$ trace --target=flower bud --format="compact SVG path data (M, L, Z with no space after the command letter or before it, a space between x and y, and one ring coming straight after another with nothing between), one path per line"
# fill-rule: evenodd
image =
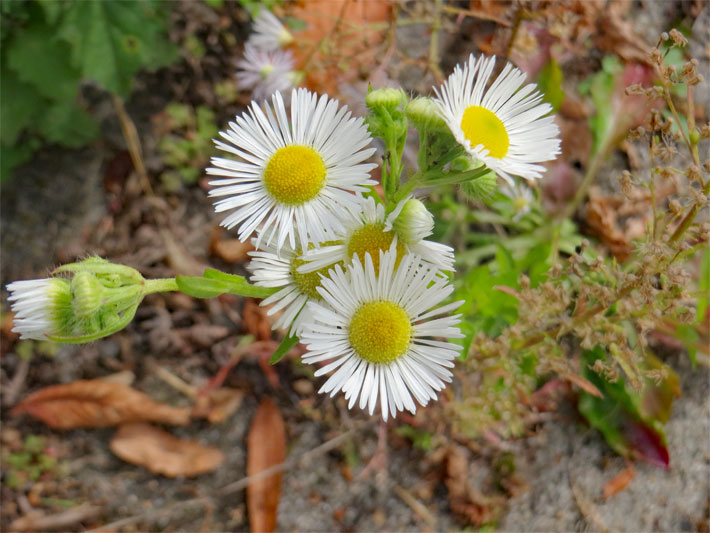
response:
M391 88L384 88L375 90L368 93L365 100L366 104L371 111L375 112L380 109L385 109L390 112L395 110L401 103L406 102L406 96L402 90Z
M448 131L448 126L439 113L438 108L432 99L427 97L418 97L408 103L406 109L406 115L410 122L419 130L427 129L435 131Z
M145 279L134 269L121 265L116 265L99 258L90 258L80 262L66 265L57 269L54 273L66 273L72 276L71 280L58 277L36 280L15 281L7 286L11 294L12 309L15 313L15 330L22 339L51 340L68 343L85 343L109 335L125 327L132 318L147 289Z
M48 336L65 334L72 320L71 292L69 280L59 278L46 278L41 279L16 281L7 285L12 310L15 314L13 332L18 333L21 339L47 340Z
M97 314L100 309L104 290L102 285L93 273L86 272L78 272L74 276L71 282L72 307L76 316L80 319L85 319Z
M434 226L434 217L420 200L412 198L406 201L401 211L393 223L393 228L400 239L406 244L413 244L422 240L432 234Z

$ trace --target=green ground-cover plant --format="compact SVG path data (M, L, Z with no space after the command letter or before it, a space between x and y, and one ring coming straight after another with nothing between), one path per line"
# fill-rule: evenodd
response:
M517 263L502 243L493 261L472 270L458 290L468 292L475 321L469 321L469 332L475 334L465 364L463 395L449 405L459 428L470 435L492 429L506 435L521 433L538 408L530 399L533 391L555 375L580 386L579 410L618 453L666 467L670 461L663 431L673 398L680 394L677 374L655 356L650 334L655 331L676 336L684 342L695 366L701 338L707 338L707 318L710 226L697 220L696 214L707 207L710 163L700 159L699 145L710 136L710 126L695 127L692 91L700 79L692 59L672 69L664 59L672 50L679 51L686 41L676 30L659 41L651 56L657 70L658 84L647 89L637 84L627 89L628 94L642 95L659 108L660 101L667 106L667 114L653 108L647 115L644 126L628 133L632 139L643 139L649 147L652 166L647 174L622 173L618 178L621 191L628 196L646 189L653 214L644 237L634 243L632 255L623 263L602 254L586 243L561 261L551 261L549 246L530 250L539 254L533 262ZM620 115L614 110L611 93L621 71L618 61L606 60L602 72L592 77L583 89L591 94L597 110L590 123L595 139L594 154L605 154L619 138ZM658 206L654 192L659 180L677 180L677 194ZM686 116L679 115L674 102L680 95L675 89L683 84ZM689 275L700 258L700 279L696 284ZM687 152L683 169L676 154L683 149ZM550 270L532 266L550 263Z
M0 104L3 110L0 127L1 179L8 180L14 167L26 161L46 142L73 148L81 146L99 136L99 126L88 112L79 90L80 84L86 82L92 83L122 98L129 96L136 73L143 68L153 69L170 64L178 57L177 50L166 38L167 25L170 7L167 3L150 0L126 2L108 1L52 0L18 1L10 0L1 4L0 44L2 48Z

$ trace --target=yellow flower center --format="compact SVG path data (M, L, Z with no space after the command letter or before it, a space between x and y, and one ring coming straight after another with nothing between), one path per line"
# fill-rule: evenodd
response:
M334 269L337 264L343 264L341 262L326 266L314 272L300 273L297 270L300 266L308 262L301 258L302 254L300 250L293 256L290 268L290 273L294 282L301 292L310 298L317 300L322 299L317 290L321 285L321 274L327 277L329 269ZM339 241L328 241L320 244L323 246L327 246L339 243ZM309 249L313 249L315 244L309 243Z
M515 209L515 210L519 211L524 209L527 208L530 202L525 197L521 196L516 196L513 201L513 205Z
M277 150L270 159L264 172L264 184L270 195L280 203L290 205L302 205L315 197L325 184L326 168L321 156L311 147L297 145L290 145Z
M470 141L471 147L473 148L480 144L489 150L490 157L501 159L507 154L509 146L509 139L508 134L503 123L493 112L480 106L470 106L464 112L461 122L461 128L466 139Z
M373 262L375 273L379 273L379 268L380 250L385 251L389 250L395 235L394 231L384 231L385 223L374 223L372 224L367 224L354 232L350 238L347 251L350 258L356 253L364 266L365 259L365 253L369 252ZM395 266L399 265L401 259L406 253L406 249L400 238L398 239L397 246L397 257Z
M353 348L360 357L372 363L381 364L393 362L406 352L410 344L412 329L410 320L402 307L390 301L374 301L362 305L352 317L349 329L349 340Z

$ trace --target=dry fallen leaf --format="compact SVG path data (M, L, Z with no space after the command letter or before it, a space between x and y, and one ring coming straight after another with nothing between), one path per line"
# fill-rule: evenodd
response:
M238 239L222 239L222 231L220 227L215 227L210 241L209 248L211 254L219 257L226 262L231 263L241 263L248 259L248 252L255 250L254 246L249 241L243 242Z
M247 475L252 476L275 465L282 463L285 457L286 441L284 423L278 408L272 399L267 398L261 402L253 420L247 439ZM247 488L247 499L251 532L269 532L274 531L276 524L276 514L280 496L281 484L281 472L271 476L253 481Z
M266 309L258 305L253 298L247 298L244 303L242 314L242 319L245 329L259 341L265 341L270 339L271 335L271 328Z
M219 388L211 390L206 394L199 394L196 399L196 403L192 415L196 417L205 417L211 423L219 423L225 420L241 406L245 393L241 390L229 388Z
M191 409L174 407L169 405L154 402L145 394L120 383L97 379L95 380L83 380L70 383L52 386L37 391L26 398L11 411L11 415L26 413L44 422L51 427L57 429L67 429L79 427L104 427L129 422L150 421L183 426L189 422Z
M298 63L298 67L306 72L305 84L308 88L332 95L337 94L339 84L353 79L364 69L372 68L378 58L376 54L381 53L384 33L384 29L374 27L375 24L390 21L393 1L385 0L307 0L309 1L289 3L288 14L305 22L308 26L297 34L299 42L308 43L308 46L296 48L294 52Z
M629 462L626 468L606 483L603 488L602 499L605 500L616 494L625 488L635 478L635 470L633 464Z
M110 445L112 451L123 460L146 467L152 472L169 477L186 476L195 476L212 470L223 464L224 456L221 451L214 447L203 445L196 441L177 438L164 431L145 423L122 424L111 440Z

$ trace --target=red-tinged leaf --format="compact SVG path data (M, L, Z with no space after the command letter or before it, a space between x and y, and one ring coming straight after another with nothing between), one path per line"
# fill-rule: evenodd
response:
M604 485L603 489L602 498L605 500L616 494L628 486L628 484L635 478L635 470L632 463L629 462L624 470L615 476Z
M572 374L565 374L563 377L586 392L590 394L599 398L603 397L602 393L601 393L597 387L588 380L578 375Z
M175 425L186 425L190 419L191 408L179 408L164 404L154 402L145 394L120 383L97 379L76 381L72 383L52 386L40 390L27 397L11 411L11 415L26 413L56 429L67 429L79 427L104 427L130 422L150 421Z
M193 440L179 439L164 431L144 423L123 424L112 439L110 445L112 451L123 460L146 467L152 472L168 477L187 476L194 476L208 472L220 466L224 460L224 456L221 451L213 447L203 445Z
M278 408L274 401L267 398L261 402L253 421L247 439L247 476L253 476L260 472L283 462L285 457L286 447L286 440L284 424ZM247 499L250 527L252 532L273 532L276 526L276 517L281 488L281 474L277 473L268 477L255 480L247 488Z
M668 450L663 435L650 426L638 420L634 420L627 416L625 416L620 428L622 435L631 457L648 463L667 470L670 468L670 459Z

